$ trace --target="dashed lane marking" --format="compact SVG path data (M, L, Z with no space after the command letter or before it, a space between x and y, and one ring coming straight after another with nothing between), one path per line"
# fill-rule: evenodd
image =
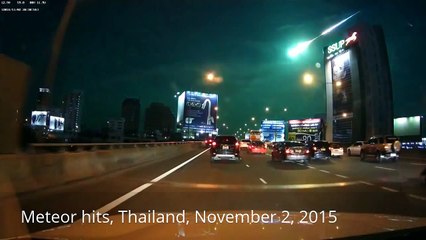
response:
M267 183L263 178L259 178L259 179L263 184L267 184Z
M398 192L400 191L391 188L385 187L381 187L381 189L392 192Z
M391 171L396 171L396 169L390 168L385 167L375 166L375 168L380 169Z

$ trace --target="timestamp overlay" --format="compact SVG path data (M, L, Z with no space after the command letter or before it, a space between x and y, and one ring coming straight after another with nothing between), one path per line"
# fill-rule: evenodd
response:
M45 0L36 1L32 0L30 1L24 0L26 1L10 0L0 0L0 12L5 13L32 13L41 11L48 5L49 1Z

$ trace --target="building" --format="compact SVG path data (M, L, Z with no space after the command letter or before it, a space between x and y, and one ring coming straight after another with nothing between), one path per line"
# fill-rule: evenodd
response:
M36 110L40 110L42 111L49 110L51 98L51 92L49 88L39 88L36 99Z
M380 26L371 26L362 24L349 29L347 37L329 46L324 48L325 68L327 103L327 119L326 140L331 141L349 143L359 140L364 140L375 135L380 135L393 134L393 108L392 85L387 50L383 31Z
M205 93L190 91L184 91L178 96L177 117L178 132L182 133L184 138L195 139L203 139L203 135L217 135L218 129L217 130L218 99L218 95L211 93Z
M77 133L81 131L81 104L83 93L80 91L73 91L65 97L62 103L63 104L63 108L65 120L65 131L71 133Z
M171 134L175 132L175 118L170 108L161 103L155 102L150 104L150 105L145 111L145 122L144 127L145 133L147 137L156 138L167 138L171 136Z
M122 103L122 108L121 115L125 120L124 131L124 135L127 137L134 138L139 136L140 111L140 100L135 98L126 98Z
M108 137L108 142L123 142L124 138L125 120L124 118L120 118L118 119L111 119L107 121Z

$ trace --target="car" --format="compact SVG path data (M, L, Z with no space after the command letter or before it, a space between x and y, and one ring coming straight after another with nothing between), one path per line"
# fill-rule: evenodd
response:
M309 147L310 159L313 160L330 160L331 155L330 144L329 142L321 140L313 140L315 141L310 141L307 143L308 149Z
M341 144L339 143L331 143L330 145L331 157L340 157L344 155L344 150Z
M369 139L366 144L363 145L361 149L360 158L361 161L365 161L368 156L373 156L377 162L381 162L384 160L388 160L395 161L399 159L399 155L401 148L401 144L398 137L390 135L385 136L374 136Z
M360 155L362 146L364 145L364 141L357 141L347 148L347 155L350 156L356 155Z
M244 139L240 141L240 149L247 149L251 141L247 139Z
M211 162L217 161L218 160L226 160L239 161L241 160L240 155L240 148L238 139L234 136L230 136L224 135L222 136L216 136L213 142L212 143L210 150L211 156Z
M253 153L266 154L267 150L267 148L265 146L264 142L260 141L253 141L249 144L248 149L248 153Z
M207 147L211 147L211 145L214 140L214 138L212 137L207 137L204 141L204 146Z
M272 146L272 150L271 155L272 161L289 161L305 163L305 164L309 162L310 158L310 153L309 149L306 145L306 144L296 141L287 141L283 142L277 142Z

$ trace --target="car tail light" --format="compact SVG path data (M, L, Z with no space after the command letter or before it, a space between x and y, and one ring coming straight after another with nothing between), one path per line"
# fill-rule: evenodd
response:
M305 152L306 154L310 154L308 153L311 151L307 150Z
M205 140L205 144L206 143L209 141Z
M289 149L287 149L285 150L286 154L290 154L291 152L291 150Z
M212 146L214 147L218 144L216 142L212 142Z
M316 151L317 149L317 147L313 147L313 150Z
M235 144L235 147L239 147L239 143L237 141Z

